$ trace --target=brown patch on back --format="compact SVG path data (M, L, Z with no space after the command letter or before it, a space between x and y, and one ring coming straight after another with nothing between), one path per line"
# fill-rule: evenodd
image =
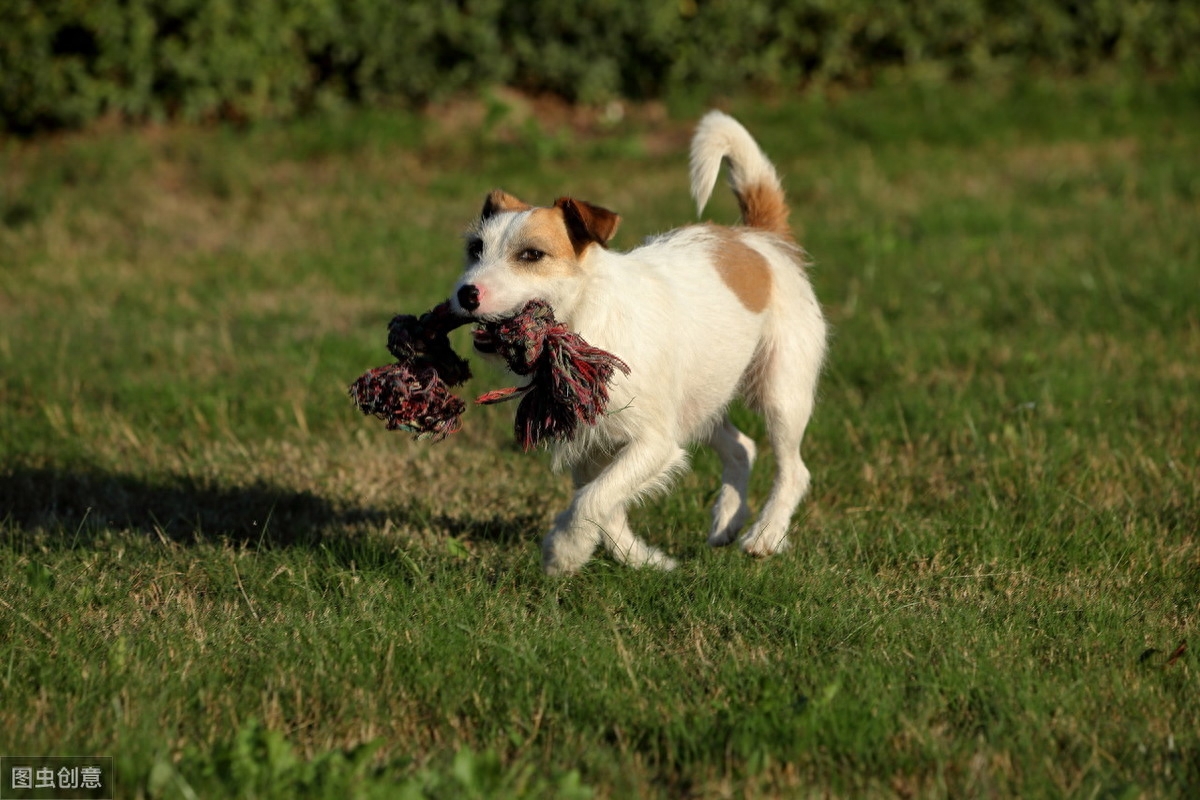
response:
M789 211L783 193L775 187L760 183L745 187L736 194L742 216L743 223L747 226L769 231L791 239L792 233L788 224Z
M763 255L739 239L734 231L726 229L715 229L720 233L713 243L714 265L721 279L732 291L745 308L754 313L759 313L765 309L770 299L773 284L769 264Z

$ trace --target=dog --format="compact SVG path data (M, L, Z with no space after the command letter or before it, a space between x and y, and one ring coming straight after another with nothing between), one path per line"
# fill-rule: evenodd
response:
M714 110L700 120L690 150L690 191L701 215L725 162L729 164L729 181L741 211L741 225L694 224L651 237L632 251L618 252L608 247L621 219L615 212L566 196L547 207L534 207L499 189L488 194L479 217L466 234L466 266L451 295L452 310L483 321L511 315L533 298L549 302L559 320L593 345L618 355L630 368L628 375L616 374L610 386L610 412L571 441L553 445L554 467L570 469L576 489L569 507L557 516L542 545L543 567L548 574L570 574L586 564L601 542L616 561L629 565L673 569L677 561L635 535L627 520L628 505L666 486L688 463L687 445L706 442L721 457L723 482L712 513L708 544L719 547L737 541L746 553L765 557L787 548L791 517L810 485L810 473L800 455L801 441L812 412L827 341L826 323L806 273L807 259L788 227L789 208L775 168L746 129L732 117ZM726 410L736 395L765 416L777 466L774 485L758 519L738 538L751 513L746 493L757 446L733 425ZM474 348L486 356L490 348L478 333Z

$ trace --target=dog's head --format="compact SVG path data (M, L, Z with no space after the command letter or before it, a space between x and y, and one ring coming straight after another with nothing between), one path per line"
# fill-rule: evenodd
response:
M479 218L466 234L466 267L452 294L452 306L457 313L482 318L497 318L517 312L532 299L545 300L563 318L575 304L588 270L589 248L606 246L616 230L620 219L615 213L580 200L560 198L551 207L534 207L501 190L495 190L487 196Z

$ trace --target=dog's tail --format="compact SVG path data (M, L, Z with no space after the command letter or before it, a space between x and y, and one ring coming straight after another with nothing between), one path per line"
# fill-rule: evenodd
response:
M698 126L691 145L690 158L691 193L697 205L698 213L702 212L712 193L723 160L728 160L730 167L730 183L742 213L742 224L791 238L791 232L787 221L789 210L776 170L747 130L733 118L715 109L704 116Z

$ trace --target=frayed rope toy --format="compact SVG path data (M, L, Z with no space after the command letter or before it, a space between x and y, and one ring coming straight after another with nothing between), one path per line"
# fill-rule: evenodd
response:
M531 378L526 386L489 391L476 399L477 404L491 404L521 397L514 425L517 442L527 452L546 439L572 440L580 421L593 426L608 404L608 384L616 368L629 375L629 367L615 355L592 346L555 319L549 304L533 299L515 316L481 324L474 332L477 350L501 355L513 373ZM475 320L454 315L447 301L421 316L397 315L389 324L388 349L397 362L370 370L353 383L348 393L362 413L382 419L389 430L402 430L437 441L460 430L465 403L448 390L471 379L470 365L449 346L448 333Z

